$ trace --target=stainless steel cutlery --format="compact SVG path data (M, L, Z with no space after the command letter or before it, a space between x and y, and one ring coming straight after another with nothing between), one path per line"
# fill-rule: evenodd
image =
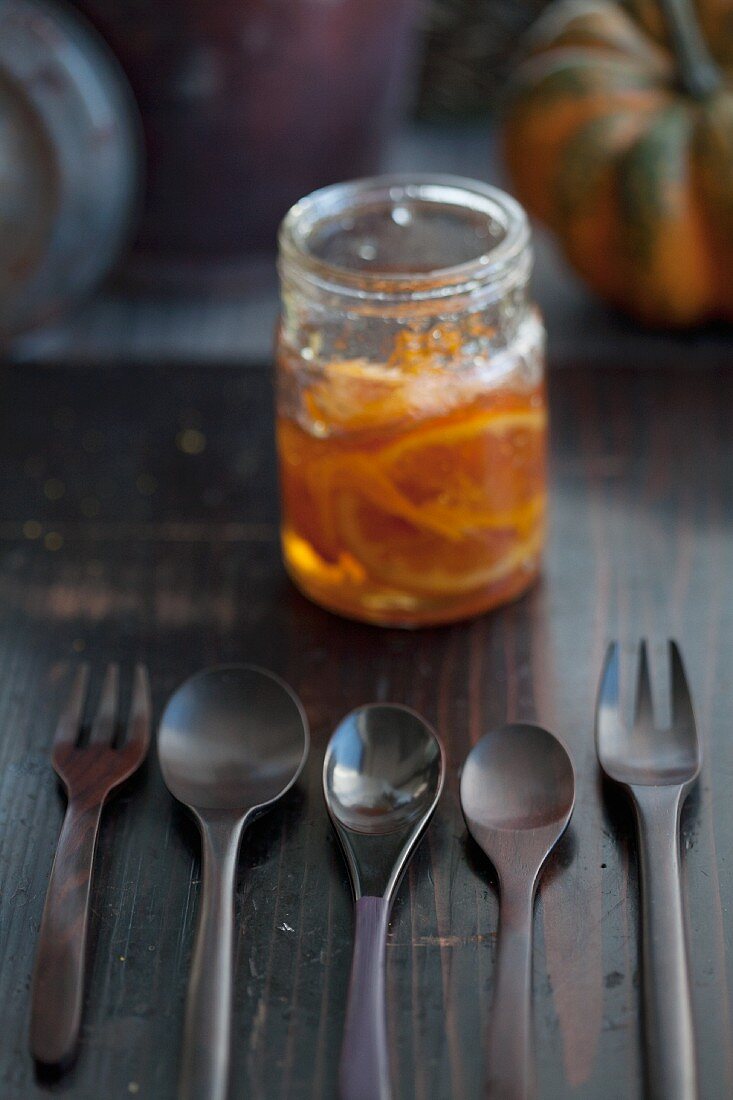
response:
M499 879L500 915L491 1021L486 1052L488 1094L498 1100L523 1100L534 1093L534 1062L531 1039L531 974L533 907L538 878L549 855L569 823L575 800L575 773L566 749L555 736L538 726L525 723L508 725L486 734L473 748L464 765L460 789L461 804L469 832L494 866Z
M203 885L186 1012L179 1100L227 1100L232 987L233 893L240 840L248 823L292 787L306 760L309 744L308 720L296 696L276 675L249 665L229 665L203 671L185 682L170 698L160 722L158 753L164 779L172 794L192 811L201 832ZM601 677L595 717L597 756L605 775L628 793L636 818L641 886L641 944L648 1092L655 1100L696 1100L696 1056L680 862L680 811L686 795L700 772L701 754L692 701L679 647L668 642L669 722L655 719L649 649L643 641L636 654L634 708L624 706L621 647L610 645ZM373 704L355 709L338 724L326 748L323 769L324 800L344 855L355 901L354 943L339 1074L341 1100L391 1100L383 974L389 915L403 875L439 801L445 778L445 757L438 735L417 713L401 705ZM542 867L570 821L575 799L575 773L567 751L556 737L536 724L516 723L487 733L468 754L460 779L460 800L468 831L496 869L500 898L500 921L486 1057L487 1094L497 1100L527 1100L534 1092L530 997L533 902ZM151 720L150 691L145 667L134 669L127 731L118 728L119 666L108 665L93 720L85 722L90 668L80 666L53 741L52 762L67 791L68 805L50 881L39 935L31 998L31 1051L39 1062L62 1067L73 1059L81 1021L91 874L101 812L109 793L140 766L149 747Z
M179 1094L180 1100L225 1100L228 1087L231 1014L234 911L233 904L237 857L243 830L253 819L285 794L296 780L306 760L309 744L308 723L300 702L284 682L271 673L252 666L228 665L205 670L190 678L171 697L161 718L158 751L163 777L172 794L192 811L201 832L203 888L187 1003Z
M681 884L679 823L682 804L700 769L701 755L693 707L680 651L675 641L668 642L671 703L670 723L664 727L655 722L647 643L640 643L634 711L629 721L622 711L620 646L615 643L609 648L598 694L596 718L596 738L598 757L606 776L626 789L635 810L638 836L641 889L643 983L648 1086L649 1095L659 1100L692 1100L697 1094L695 1049L688 955Z

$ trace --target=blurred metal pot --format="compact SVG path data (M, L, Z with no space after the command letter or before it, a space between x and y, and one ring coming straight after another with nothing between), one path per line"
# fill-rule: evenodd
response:
M158 0L75 0L117 54L133 88L144 123L148 171L146 197L136 252L146 258L152 275L236 268L245 257L274 251L277 224L293 202L320 185L373 172L378 166L383 141L398 113L409 69L417 0Z
M2 0L0 7L0 337L6 337L59 313L93 288L114 263L130 233L141 175L141 148L136 111L124 78L107 48L73 11L41 0Z

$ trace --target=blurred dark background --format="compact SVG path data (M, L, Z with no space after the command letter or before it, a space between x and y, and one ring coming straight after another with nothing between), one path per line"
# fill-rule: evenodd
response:
M490 114L498 105L522 35L550 0L430 0L423 14L422 39L422 57L416 107L419 116L427 119L482 118Z
M276 226L291 203L318 186L379 171L450 172L512 188L496 147L506 83L521 54L523 34L546 6L548 0L329 0L158 0L4 0L0 7L0 347L15 360L73 361L164 360L260 362L269 358L278 305L275 260ZM587 292L546 232L537 225L535 294L547 317L552 365L583 359L595 362L626 355L653 360L663 354L685 359L698 345L727 356L727 334L716 327L684 333L646 332ZM608 3L613 18L631 18L620 5Z

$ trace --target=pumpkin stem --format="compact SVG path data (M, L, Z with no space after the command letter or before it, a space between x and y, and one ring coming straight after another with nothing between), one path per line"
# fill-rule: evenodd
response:
M718 89L722 83L721 73L710 52L703 36L700 25L692 0L659 0L660 6L666 21L676 56L679 75L684 89L692 96L699 99L705 98Z

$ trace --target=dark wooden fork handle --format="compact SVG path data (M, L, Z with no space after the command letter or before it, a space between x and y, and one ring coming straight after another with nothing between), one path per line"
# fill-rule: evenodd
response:
M40 1062L51 1065L64 1065L73 1059L79 1035L83 999L87 932L92 868L103 802L90 806L73 799L68 805L59 839L46 897L39 935L33 981L30 1038L32 1055Z

